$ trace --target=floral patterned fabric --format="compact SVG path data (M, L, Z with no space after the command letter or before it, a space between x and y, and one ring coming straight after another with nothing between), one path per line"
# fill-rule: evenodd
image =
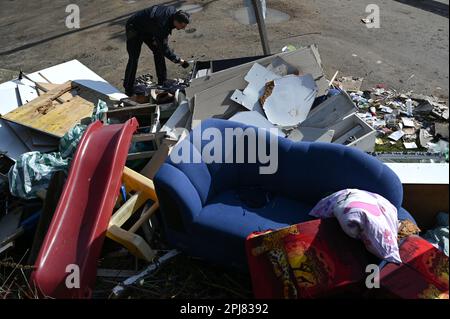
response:
M319 298L346 292L361 291L360 285L364 282L368 254L361 243L348 237L341 229L336 220L330 219L326 220L317 220L296 225L272 232L256 233L249 236L246 243L248 262L252 279L254 295L259 299L280 299Z
M397 210L388 200L377 194L355 189L348 189L336 193L320 201L310 213L310 215L319 218L328 218L335 217L346 234L353 238L362 240L368 250L376 256L389 262L401 263L397 241L398 231L398 219Z
M380 271L380 282L383 293L390 297L406 299L449 299L449 258L441 251L425 240L418 236L410 236L401 243L400 250L400 254L403 261L402 265L392 264L388 264Z

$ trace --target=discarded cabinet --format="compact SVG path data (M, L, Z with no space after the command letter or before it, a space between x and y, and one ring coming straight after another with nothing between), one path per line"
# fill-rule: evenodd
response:
M376 132L372 127L356 115L356 109L354 104L350 97L345 92L338 95L330 97L321 104L311 111L308 117L304 122L300 124L300 127L304 127L326 129L335 131L332 143L341 144L354 147L367 152L373 152L375 148Z
M377 132L370 126L355 114L349 116L343 120L334 125L330 127L330 130L334 130L335 134L332 143L342 144L348 146L355 147L363 151L369 152L373 152L375 149L375 145Z

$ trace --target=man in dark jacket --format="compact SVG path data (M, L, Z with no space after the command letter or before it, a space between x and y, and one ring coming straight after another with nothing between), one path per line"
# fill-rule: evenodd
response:
M190 15L183 11L178 11L174 6L166 6L156 5L138 12L131 17L126 23L127 48L129 59L125 73L124 84L125 91L128 96L132 96L141 48L144 42L153 52L156 71L159 85L163 85L167 78L167 69L165 59L166 58L180 65L185 68L189 68L189 63L177 56L168 45L168 38L171 34L173 29L182 30L190 23Z

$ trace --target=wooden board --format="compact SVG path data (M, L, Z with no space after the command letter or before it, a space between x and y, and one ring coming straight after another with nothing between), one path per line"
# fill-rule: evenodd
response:
M70 101L60 104L55 100L73 89L71 83L68 82L64 84L56 87L27 104L5 115L4 119L59 137L62 137L67 131L80 122L81 119L92 116L94 104L79 96L73 97Z
M61 85L57 84L49 83L38 82L35 84L37 84L40 96L41 95L42 95L49 91L56 89L56 88ZM59 101L61 102L65 102L70 101L73 97L77 95L78 94L73 94L75 89L73 90L63 94L59 97ZM43 91L41 88L45 89L47 91Z

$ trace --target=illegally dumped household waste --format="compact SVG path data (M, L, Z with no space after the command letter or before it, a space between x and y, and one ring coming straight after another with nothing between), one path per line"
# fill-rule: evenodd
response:
M114 191L108 196L109 204L116 203L109 224L105 218L98 230L110 239L108 245L120 250L104 252L91 260L86 270L91 280L89 287L94 288L96 262L122 269L99 269L98 278L124 272L120 278L126 278L112 292L119 297L129 285L151 285L163 278L161 272L153 273L165 262L182 253L170 245L160 232L162 225L161 214L153 180L155 176L175 145L202 121L211 118L218 118L266 129L275 129L276 134L296 142L320 142L340 144L358 148L364 152L420 151L448 155L448 106L440 99L411 93L401 94L381 86L369 91L362 91L363 78L347 76L329 82L326 78L317 45L297 49L289 47L274 56L237 59L230 61L208 61L203 69L194 67L195 72L187 79L170 80L162 86L156 86L150 74L136 78L136 96L127 98L105 83L100 87L109 87L103 94L119 97L106 103L99 101L90 122L101 119L106 124L122 124L136 116L141 127L132 137L119 193ZM256 288L274 284L282 288L273 295L262 297L322 297L334 292L339 293L340 282L350 279L356 282L364 281L367 258L379 258L398 263L401 258L396 254L389 254L387 246L397 248L404 240L422 232L414 222L406 220L399 223L390 205L382 205L388 213L389 223L381 226L374 221L352 220L360 226L366 226L365 231L354 235L365 243L380 244L377 249L365 249L362 243L347 236L343 230L352 233L343 217L341 228L337 220L319 220L269 232L265 229L249 237L248 262L264 262L264 269L273 273L264 273L254 264L250 267L255 297L263 291ZM87 123L83 122L67 132L60 141L58 152L42 152L26 153L20 156L9 172L10 193L26 202L35 199L41 190L47 190L51 176L55 171L68 170ZM448 222L426 235L427 240L448 253ZM299 230L308 231L315 250L304 251L302 242L295 232ZM327 282L326 265L331 265L339 270L339 277ZM50 245L46 248L57 261L59 252ZM144 271L138 274L135 269L136 256L140 268L145 263ZM50 79L55 72L67 74L56 69L44 72ZM88 241L92 239L80 231L80 240ZM325 241L317 242L312 235L318 233ZM324 261L317 251L325 251L328 259ZM127 218L135 224L130 228L124 226ZM12 205L7 201L2 201L6 212ZM167 267L177 270L178 259ZM156 283L151 289L158 292L163 287ZM320 223L331 231L326 233L320 231ZM21 103L13 103L7 107L15 110ZM169 272L169 278L178 280L179 270L174 276ZM75 68L80 64L72 62L66 67ZM351 255L345 254L349 246L353 247ZM40 269L42 278L45 282L45 269ZM223 266L232 268L231 262L225 262ZM33 88L33 83L27 83L26 89ZM287 255L281 254L285 243ZM358 271L352 273L347 271L349 267ZM151 284L145 279L152 274ZM340 267L344 259L350 263ZM125 260L126 266L116 266ZM245 253L236 249L236 255ZM90 296L95 296L95 291L90 291Z
M415 94L413 92L403 93L399 93L394 90L389 90L382 87L367 91L358 91L349 93L359 110L358 115L370 125L376 129L378 134L377 145L380 147L390 147L396 150L424 150L433 153L441 153L446 154L448 161L448 135L449 125L448 127L449 112L448 107L444 101L434 97Z
M277 129L277 134L298 142L323 142L341 144L357 147L364 151L375 151L376 130L356 116L356 107L346 93L338 90L330 90L330 84L325 78L317 47L313 46L264 58L215 73L192 80L190 87L186 89L186 96L190 103L191 121L187 126L194 128L200 121L211 117L231 120L267 129L272 128Z

